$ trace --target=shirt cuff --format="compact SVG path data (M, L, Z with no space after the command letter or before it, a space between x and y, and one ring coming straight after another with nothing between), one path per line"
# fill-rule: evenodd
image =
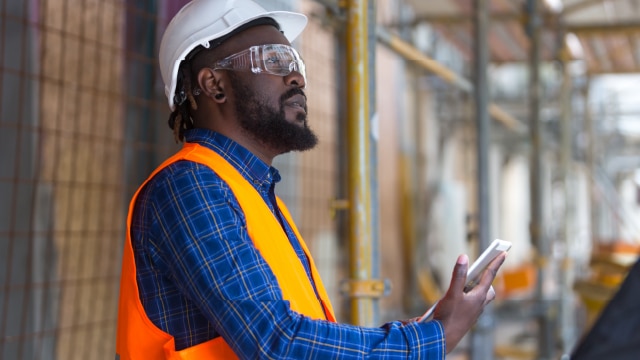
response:
M406 337L409 345L412 351L410 358L434 360L445 359L446 353L446 346L444 329L440 321L436 320L425 322L417 322L409 324L404 327Z

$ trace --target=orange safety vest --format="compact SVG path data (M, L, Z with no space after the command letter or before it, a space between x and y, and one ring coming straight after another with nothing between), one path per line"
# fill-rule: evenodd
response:
M320 299L316 297L313 287L283 228L253 186L230 164L214 151L194 143L186 143L182 149L159 166L136 192L130 203L127 221L127 234L123 257L120 291L116 351L116 359L124 360L151 359L233 359L238 358L221 336L189 348L176 351L173 336L156 327L147 316L140 300L136 278L136 269L130 235L133 210L137 196L148 181L163 168L177 161L188 160L208 166L229 185L245 214L248 233L255 246L269 265L276 277L284 299L289 301L292 310L315 319L323 319L335 322L333 310L325 289L309 252L284 204L278 199L278 205L287 222L291 225L307 257Z

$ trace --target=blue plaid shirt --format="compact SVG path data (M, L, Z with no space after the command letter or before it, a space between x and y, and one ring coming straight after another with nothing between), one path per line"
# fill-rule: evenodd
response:
M159 172L140 193L135 206L131 231L141 301L148 316L156 326L175 337L176 349L183 349L222 335L240 358L299 359L403 358L444 359L445 349L443 328L438 321L403 324L394 321L377 328L367 328L312 319L292 311L279 290L275 276L254 246L246 230L245 217L231 190L211 169L193 162L179 161ZM186 141L200 144L217 152L233 165L256 189L279 219L308 273L308 266L297 239L275 205L274 186L280 179L278 172L235 142L221 135L205 129L194 129L185 132Z

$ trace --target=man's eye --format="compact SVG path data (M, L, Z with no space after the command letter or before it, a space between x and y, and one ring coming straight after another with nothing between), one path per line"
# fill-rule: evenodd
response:
M266 62L270 64L276 64L280 63L281 60L278 57L274 56L267 59Z
M278 56L273 56L266 59L266 63L272 65L287 67L293 60L285 56L280 55Z

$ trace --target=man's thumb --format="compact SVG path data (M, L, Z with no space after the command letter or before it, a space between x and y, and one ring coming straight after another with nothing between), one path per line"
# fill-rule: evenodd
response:
M453 270L450 286L450 289L456 292L461 292L464 288L466 283L466 279L468 268L468 264L469 260L467 254L460 254L457 259L456 264Z

